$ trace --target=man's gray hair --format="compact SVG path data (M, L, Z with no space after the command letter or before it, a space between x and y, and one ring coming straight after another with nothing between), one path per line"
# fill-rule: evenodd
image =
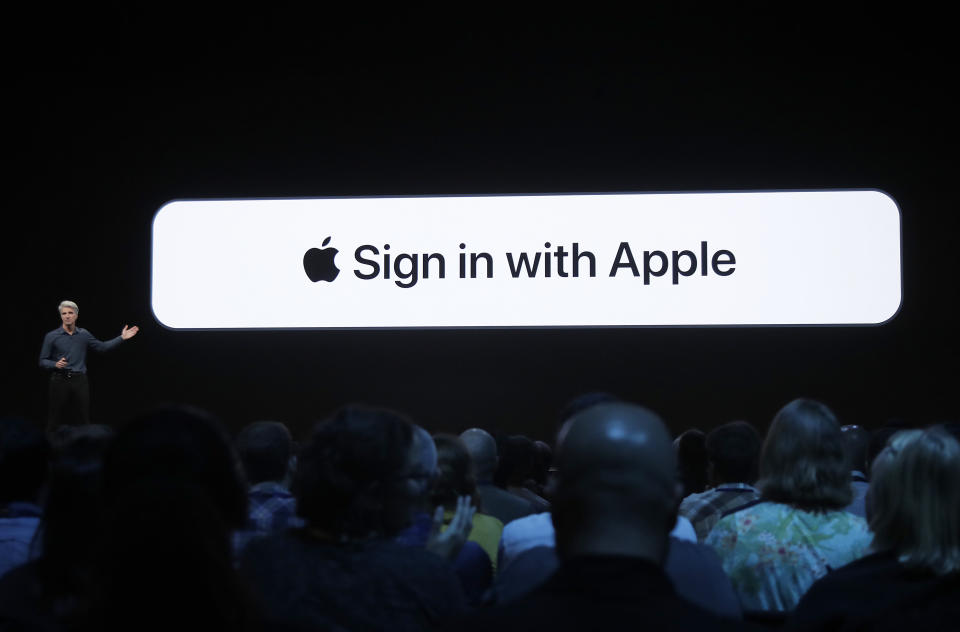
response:
M59 304L58 309L58 314L61 313L63 308L69 308L73 309L76 314L79 315L79 310L77 305L74 301L64 300Z

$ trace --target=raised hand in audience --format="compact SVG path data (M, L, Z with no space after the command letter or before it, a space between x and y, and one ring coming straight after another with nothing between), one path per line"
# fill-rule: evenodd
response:
M443 506L438 506L434 512L431 532L426 544L428 550L446 559L451 560L455 559L466 541L472 527L472 522L476 509L472 504L469 496L460 496L457 501L456 510L447 528L443 530L444 510Z

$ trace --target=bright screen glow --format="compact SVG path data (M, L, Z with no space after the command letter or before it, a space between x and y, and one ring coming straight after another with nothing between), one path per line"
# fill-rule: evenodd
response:
M895 315L901 303L901 242L899 209L891 196L876 190L839 191L268 199L172 201L157 211L153 222L152 307L158 322L173 329L552 327L739 325L840 325L884 323Z

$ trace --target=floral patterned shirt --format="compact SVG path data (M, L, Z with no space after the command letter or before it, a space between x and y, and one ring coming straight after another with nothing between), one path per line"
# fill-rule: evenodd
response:
M832 570L845 565L867 554L872 536L864 519L844 511L810 512L781 503L767 502L758 503L725 516L713 528L705 542L716 550L745 611L791 611L814 582Z

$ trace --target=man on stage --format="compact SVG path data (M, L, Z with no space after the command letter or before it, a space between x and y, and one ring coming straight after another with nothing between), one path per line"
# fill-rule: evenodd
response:
M87 379L86 357L88 348L100 352L109 351L137 334L139 328L124 326L120 336L104 342L95 338L87 330L77 327L78 307L73 301L62 301L58 308L63 325L45 335L39 361L40 367L51 372L49 394L49 412L47 430L51 433L74 417L79 424L89 424L89 387Z

